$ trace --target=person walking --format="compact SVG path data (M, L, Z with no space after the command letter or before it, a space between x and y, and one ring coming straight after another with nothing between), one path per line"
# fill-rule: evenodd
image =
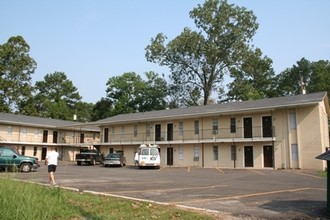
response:
M55 179L55 175L54 174L56 171L57 166L58 162L59 153L55 151L54 147L51 147L51 151L49 152L48 153L46 157L46 163L48 166L49 179L49 183L52 185L56 185Z
M136 150L134 157L134 163L136 167L139 163L139 155L137 151Z

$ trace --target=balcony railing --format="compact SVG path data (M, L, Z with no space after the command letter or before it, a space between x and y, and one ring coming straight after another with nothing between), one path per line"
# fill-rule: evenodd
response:
M264 128L260 126L259 127L245 128L239 127L235 129L235 131L229 128L213 130L213 129L194 130L190 130L167 132L154 132L122 133L110 133L107 138L101 137L101 143L117 144L154 143L178 143L189 142L193 143L206 142L232 142L255 141L270 141L275 140L275 131L274 127Z
M80 134L73 136L60 136L55 140L53 140L53 136L48 136L47 140L45 143L43 135L11 133L13 134L0 134L0 143L5 144L25 144L59 145L68 146L100 144L130 144L153 143L161 144L168 143L191 143L235 142L258 141L274 141L276 138L274 126L266 128L261 126L255 126L251 128L236 127L235 129L231 128L212 129L190 130L177 131L169 132L165 131L159 132L147 132L127 133L110 133L106 139L101 133L101 137L96 137L96 138L91 135L86 135L82 141Z
M45 138L42 135L28 134L10 133L12 134L2 134L0 137L0 143L5 144L31 144L54 145L54 144L66 146L64 145L72 145L70 146L79 145L89 145L99 143L100 138L95 138L87 136L85 136L82 140L80 134L75 136L71 136L59 137L58 138L54 140L52 136Z

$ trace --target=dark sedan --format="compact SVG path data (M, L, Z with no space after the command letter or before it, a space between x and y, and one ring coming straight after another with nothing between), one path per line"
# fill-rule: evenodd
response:
M124 155L120 153L109 153L104 159L102 164L103 164L104 167L111 166L125 166L126 164L126 159Z

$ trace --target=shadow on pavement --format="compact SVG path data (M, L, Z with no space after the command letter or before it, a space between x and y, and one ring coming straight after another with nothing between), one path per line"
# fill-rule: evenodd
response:
M261 208L273 211L284 213L288 213L288 216L292 216L295 212L297 217L293 219L330 219L330 215L327 215L326 210L326 205L327 205L325 201L320 201L300 200L284 201L278 200L274 200L259 207Z

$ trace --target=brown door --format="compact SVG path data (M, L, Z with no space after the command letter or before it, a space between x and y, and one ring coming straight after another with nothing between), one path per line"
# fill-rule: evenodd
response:
M109 128L105 128L104 131L104 142L107 143L109 139Z
M167 141L172 141L173 139L173 124L171 123L172 124L167 124Z
M245 118L243 119L244 127L244 138L252 138L252 119L250 116L249 118Z
M80 143L84 143L84 134L82 132L80 135Z
M264 162L264 167L273 167L273 146L269 145L265 146L263 146Z
M43 133L43 143L47 143L48 139L48 130L44 130Z
M45 160L47 153L47 148L45 147L43 147L42 150L41 160Z
M155 127L155 140L157 141L161 141L161 125L160 124L156 124Z
M53 143L57 143L58 137L58 132L57 131L53 131Z
M167 165L171 166L172 164L173 166L173 147L168 147L167 150Z
M265 116L263 117L262 118L262 123L263 137L270 137L274 136L272 134L272 121L271 116Z
M254 166L253 161L253 147L251 146L244 146L244 155L245 167L252 167Z

